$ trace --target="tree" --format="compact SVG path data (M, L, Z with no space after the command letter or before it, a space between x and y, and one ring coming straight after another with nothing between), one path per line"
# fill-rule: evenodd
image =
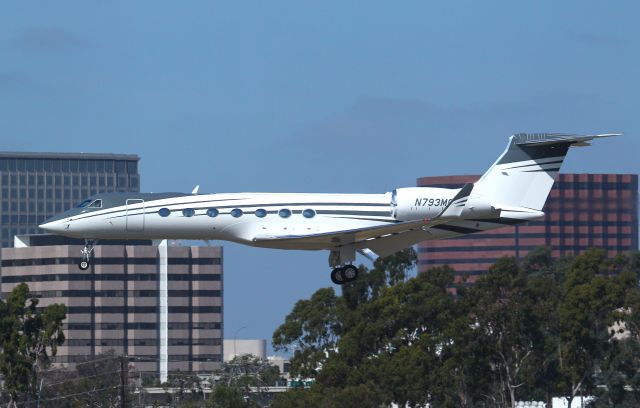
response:
M123 358L112 350L93 356L88 356L81 361L76 362L73 368L58 368L43 373L42 378L43 379L41 396L42 405L49 407L113 407L120 405L122 375L125 375L125 397L127 402L132 402L134 398L132 390L128 385L129 369L127 361L123 374L122 369Z
M29 401L35 398L38 392L38 377L41 371L50 366L50 356L55 356L59 345L63 344L65 339L62 327L62 322L66 317L66 306L59 304L53 304L43 308L38 308L39 299L29 298L29 288L25 283L21 283L12 290L6 302L0 301L0 340L1 344L0 363L0 370L4 376L5 388L10 397L9 405L14 405L19 401Z
M416 265L417 257L415 251L411 248L389 257L377 260L373 269L369 270L363 266L359 267L359 280L342 285L342 296L337 296L332 288L323 288L318 290L307 300L298 301L290 314L286 316L284 323L277 328L273 335L273 347L279 351L293 351L290 370L292 376L315 377L320 369L329 357L336 352L337 342L343 332L350 330L358 323L360 316L354 312L359 306L377 299L385 289L398 282L404 281L412 268Z
M505 396L500 397L512 407L516 405L516 390L530 382L530 373L537 369L537 355L543 355L544 336L541 330L542 322L546 317L537 313L537 300L528 290L528 280L514 258L502 258L491 267L488 274L477 282L473 289L467 293L474 304L471 308L481 335L489 344L488 351L495 378Z
M343 286L339 296L331 289L320 289L307 300L301 300L274 334L274 345L294 352L293 361L300 369L294 375L307 375L316 380L310 388L278 395L273 402L272 407L339 407L346 406L379 407L394 403L400 406L485 407L514 407L516 400L546 399L549 403L554 396L569 396L570 401L578 392L598 393L601 405L634 406L636 395L640 395L640 362L636 355L640 347L640 294L638 290L640 259L636 254L609 261L602 251L590 250L575 258L553 260L548 247L532 251L520 264L513 258L500 259L471 286L454 284L453 272L448 266L438 267L410 279L399 269L411 267L412 263L402 259L378 261L371 270L360 266L361 280ZM628 326L629 340L621 341L613 337L612 324L616 321ZM453 285L457 288L455 298L449 291ZM605 392L594 386L606 385Z
M619 302L612 300L610 296L611 282L607 281L610 265L603 250L594 249L577 256L572 263L565 277L563 287L563 297L559 309L560 334L558 350L558 362L561 379L560 388L567 397L569 405L578 392L585 386L591 389L593 377L598 361L604 358L611 343L608 328L613 321L614 312L619 306Z
M214 407L267 406L271 398L266 389L268 387L275 386L281 380L278 367L272 365L267 361L251 355L241 355L223 364L222 368L214 373L216 379L210 401Z

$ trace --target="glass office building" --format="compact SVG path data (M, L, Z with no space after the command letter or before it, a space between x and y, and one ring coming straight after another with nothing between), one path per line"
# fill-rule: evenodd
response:
M135 155L105 154L0 152L0 247L12 247L14 235L38 233L37 225L45 219L72 207L84 198L97 193L118 191L127 192L140 192L140 177L138 171L139 156Z
M460 277L468 274L470 283L485 272L495 261L504 256L522 258L531 250L541 246L549 246L555 258L567 255L575 255L589 248L595 247L605 249L610 257L624 252L638 250L638 176L633 174L559 174L543 209L545 218L520 225L505 227L481 233L465 235L454 239L425 241L418 245L419 271L423 272L438 265L450 265ZM417 185L427 187L461 188L464 183L477 181L480 176L446 176L442 177L426 177L418 179Z

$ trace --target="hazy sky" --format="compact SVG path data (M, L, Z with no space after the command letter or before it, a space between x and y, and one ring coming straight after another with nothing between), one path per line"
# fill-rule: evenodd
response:
M84 1L4 2L0 6L0 150L136 153L141 156L142 191L189 191L198 183L202 192L270 191L317 192L385 192L397 187L414 185L417 176L482 173L502 151L510 134L518 132L625 132L625 137L600 141L593 148L572 150L563 172L640 172L638 131L640 83L640 4L636 1L597 2L581 1L492 2L262 1L222 2L208 1ZM305 253L246 248L225 243L225 336L243 338L269 338L297 300L330 283L326 252Z

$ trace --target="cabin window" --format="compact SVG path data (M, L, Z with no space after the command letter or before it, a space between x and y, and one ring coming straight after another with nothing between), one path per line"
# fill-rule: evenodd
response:
M236 208L236 209L231 210L230 214L234 217L237 218L242 216L243 215L243 211L240 209Z
M289 209L280 209L278 213L280 217L285 218L286 218L290 217L292 213L291 212Z
M187 209L183 209L182 212L183 216L187 217L191 217L195 215L195 210L191 208L185 208Z
M87 206L87 208L102 208L102 201L101 199L97 199Z
M161 208L158 212L158 214L162 217L168 217L170 215L171 211L167 208Z
M312 209L305 209L302 213L305 218L313 218L316 214L316 212Z
M212 218L218 216L219 212L216 208L211 208L206 211L207 216L212 217Z
M267 215L267 211L264 209L258 209L255 211L255 215L260 218L262 218L266 216Z
M88 206L92 201L91 199L86 199L77 205L77 208L83 208Z

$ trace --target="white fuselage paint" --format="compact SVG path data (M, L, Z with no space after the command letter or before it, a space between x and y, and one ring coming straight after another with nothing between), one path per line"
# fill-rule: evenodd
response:
M219 240L231 241L249 245L288 249L327 249L303 243L298 247L289 243L279 246L278 241L254 242L255 237L266 236L300 236L387 225L398 222L391 214L391 193L375 194L228 193L223 194L190 195L149 201L137 201L121 206L96 210L88 209L83 213L60 219L44 226L48 230L68 236L89 239L172 239ZM415 189L417 195L410 200L415 208L406 210L416 214L416 219L436 217L458 189L425 188ZM313 218L305 218L301 212L308 209L315 211ZM292 214L285 219L277 213L282 209L290 210ZM255 215L257 209L267 210L267 216L260 218ZM231 212L235 209L241 209L243 213L241 217L232 217ZM434 196L442 199L435 202L423 202L424 198ZM215 209L219 212L214 218L207 215L208 209ZM185 209L194 209L194 215L189 217L182 214ZM165 208L172 212L166 217L160 215L159 210Z

